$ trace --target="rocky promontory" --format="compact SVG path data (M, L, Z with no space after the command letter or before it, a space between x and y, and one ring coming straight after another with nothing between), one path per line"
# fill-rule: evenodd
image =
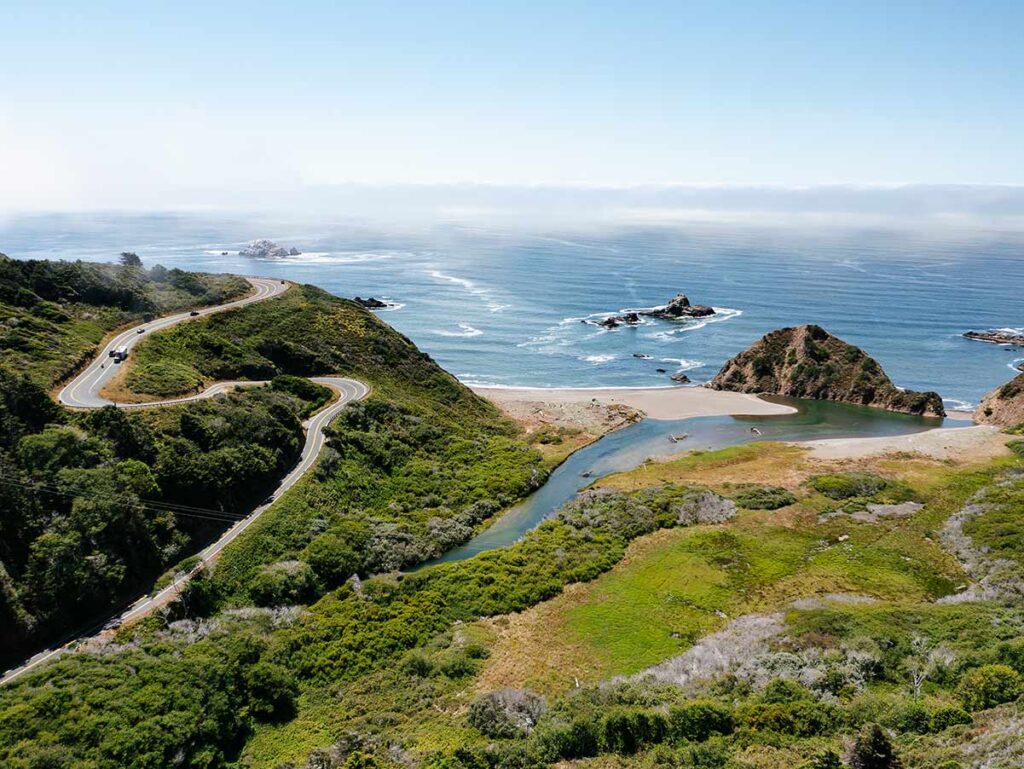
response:
M251 241L246 247L239 251L239 255L248 257L267 258L278 258L301 255L300 251L293 247L289 249L279 245L272 241L267 239L259 239Z
M1024 346L1024 334L1005 330L977 331L968 331L963 334L965 338L997 344L1008 345L1015 345Z
M716 314L714 308L701 305L692 305L685 294L679 292L665 307L645 312L643 314L662 319L670 320L705 317Z
M885 409L891 411L928 416L945 416L941 398L937 393L902 390L895 386L877 362L860 349L832 335L818 325L804 325L776 330L768 334L745 351L731 359L707 386L713 389L751 393L774 394L803 398L836 401Z
M995 425L1006 428L1016 427L1024 424L1024 372L1010 381L986 395L974 414L975 421Z

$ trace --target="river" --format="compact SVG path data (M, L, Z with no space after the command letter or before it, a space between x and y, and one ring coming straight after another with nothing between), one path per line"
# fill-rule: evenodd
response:
M555 469L543 486L504 514L489 527L464 544L417 568L466 559L488 550L504 547L517 541L529 531L554 514L584 488L600 478L637 467L649 458L662 459L687 452L716 450L761 440L780 441L805 441L833 438L876 437L909 434L939 427L961 427L971 425L968 421L920 417L831 402L772 397L771 401L793 406L797 413L767 416L728 416L698 417L680 420L644 420L609 434L574 453ZM674 443L671 436L686 438Z

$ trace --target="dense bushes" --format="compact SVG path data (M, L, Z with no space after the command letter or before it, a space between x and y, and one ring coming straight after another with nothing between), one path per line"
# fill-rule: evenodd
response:
M791 492L784 488L775 486L764 486L752 484L741 486L733 496L734 501L741 507L754 510L774 510L796 503L796 497Z
M0 392L15 392L6 399L15 406L7 410L7 450L0 446L0 465L9 482L0 487L0 551L5 587L0 598L0 659L11 659L15 652L87 618L122 599L228 523L227 514L243 514L294 461L303 443L299 419L309 404L285 393L265 388L155 411L127 412L112 407L68 416L54 409L36 384L0 375ZM164 503L225 511L224 520L170 510ZM40 415L57 421L40 426Z
M0 702L0 764L11 767L70 767L89 766L101 768L188 766L220 767L228 763L255 720L279 720L293 713L297 686L291 674L266 659L267 646L248 626L235 623L191 644L157 643L111 655L74 655L58 662L58 669L32 674L17 684L15 697L6 694Z
M731 709L725 705L711 700L697 700L670 707L668 713L670 733L675 740L704 741L716 734L727 735L733 731L734 721Z
M839 500L855 497L871 497L884 489L887 484L886 479L867 473L855 473L854 472L815 476L810 481L810 485L817 491L832 499Z
M198 378L273 378L273 388L318 404L324 392L304 377L314 374L348 374L374 386L370 397L345 409L327 430L328 445L315 472L224 552L212 587L222 604L269 600L262 584L260 597L253 592L258 573L265 584L270 574L260 570L276 561L301 561L311 566L319 590L338 586L354 573L365 575L401 569L430 558L467 539L481 522L538 486L545 478L541 457L520 439L518 428L485 401L472 394L405 339L360 306L308 286L292 288L279 298L154 334L137 350L135 366L142 372L151 364L182 366Z
M840 501L855 502L859 500L879 503L892 504L908 501L914 498L914 491L905 484L870 473L860 472L846 472L833 474L818 475L811 478L809 482L812 488L830 499Z
M516 689L503 689L480 696L469 707L468 720L471 725L487 736L497 738L511 738L523 736L531 732L546 709L544 699L529 691Z
M1010 666L999 664L983 665L967 672L962 679L958 690L965 707L969 710L980 710L1014 700L1024 692L1024 677Z

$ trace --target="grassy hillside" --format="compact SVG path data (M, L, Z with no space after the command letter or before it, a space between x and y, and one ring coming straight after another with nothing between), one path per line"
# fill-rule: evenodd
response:
M198 274L155 267L150 270L105 264L12 260L0 254L0 366L9 372L25 374L46 388L67 377L93 355L99 343L110 331L134 321L194 306L214 304L245 294L251 288L245 280L236 276Z
M184 381L266 377L285 372L292 375L345 374L372 385L371 397L346 409L330 428L328 445L319 467L223 554L213 579L213 602L274 604L313 597L324 587L336 586L352 575L393 570L428 558L469 537L482 522L542 481L544 474L539 454L521 441L519 428L502 417L494 407L465 388L407 340L356 303L332 296L312 286L297 286L281 297L156 334L139 347L126 383L142 383L154 367L172 365L184 374Z

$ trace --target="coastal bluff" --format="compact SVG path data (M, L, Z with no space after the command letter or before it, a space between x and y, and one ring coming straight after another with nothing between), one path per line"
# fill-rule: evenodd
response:
M941 398L936 392L916 392L897 388L876 361L859 348L834 336L818 325L809 324L796 327L789 327L770 332L749 348L728 361L707 386L713 389L749 393L782 395L794 397L843 402L910 414L940 417L946 415Z
M975 412L974 419L979 422L1009 428L1024 425L1024 372L1005 384L986 395Z

